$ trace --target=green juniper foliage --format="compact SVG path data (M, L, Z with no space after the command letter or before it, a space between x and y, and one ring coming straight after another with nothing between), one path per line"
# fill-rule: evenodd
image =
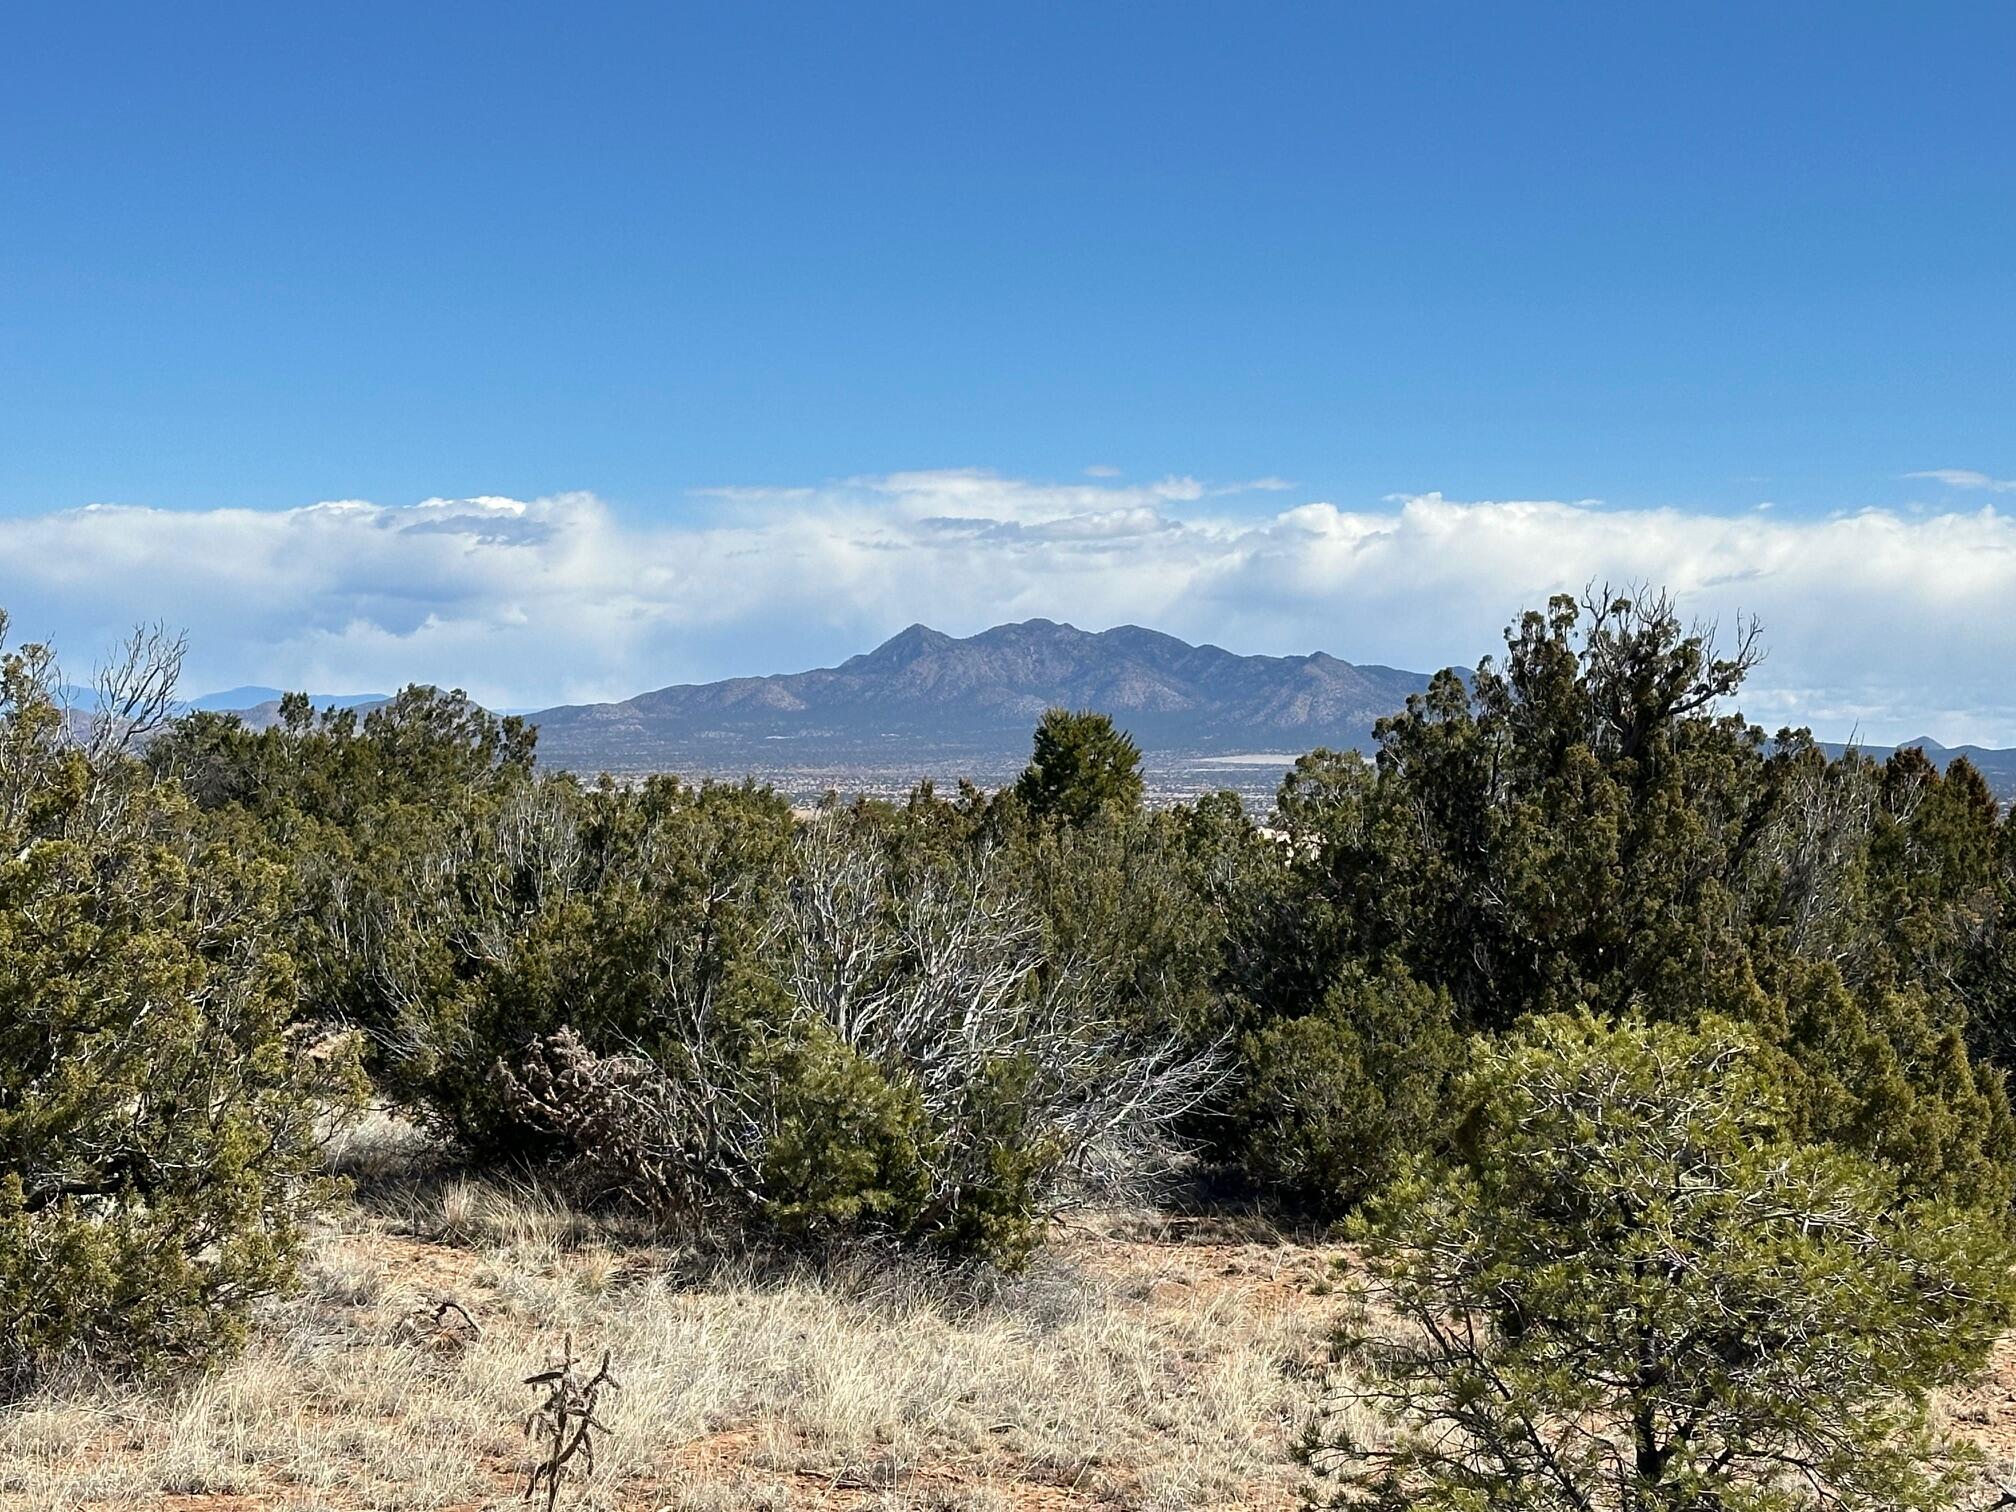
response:
M536 732L516 718L495 718L461 693L410 686L387 703L366 710L314 711L300 693L283 698L279 723L262 730L249 729L234 715L200 712L181 718L147 745L146 760L157 773L180 784L209 814L214 831L237 848L261 852L286 869L289 928L301 978L301 1014L314 1022L380 1026L386 1011L383 984L373 979L374 920L364 903L381 896L388 878L410 873L442 855L462 820L473 812L492 810L528 782Z
M1164 902L1186 901L1189 860L1165 821L1111 804L1061 826L966 790L950 803L922 791L906 805L860 804L803 821L768 788L655 778L627 787L535 771L526 744L458 700L412 692L386 720L305 717L259 734L213 724L178 730L153 755L215 797L219 828L253 827L275 855L291 856L298 948L317 965L302 1013L364 1030L377 1088L479 1160L560 1161L587 1193L634 1200L675 1228L744 1231L805 1243L867 1233L951 1255L1016 1263L1037 1239L1040 1216L1079 1183L1106 1183L1165 1143L1171 1118L1195 1106L1220 1065L1209 1037L1166 1030L1180 1017L1202 1024L1209 929L1117 874L1126 858L1166 857ZM1173 958L1191 989L1184 1001L1162 967ZM1046 901L1039 875L1070 898Z
M238 1338L249 1303L289 1279L304 1217L324 1195L316 1120L343 1107L354 1091L340 1045L309 1052L288 1030L296 984L281 925L281 869L207 835L178 788L156 782L101 728L82 745L54 700L55 668L46 648L30 645L0 654L0 1380L17 1384L61 1357L117 1367L204 1357Z
M1633 1013L1686 1024L1714 1012L1751 1026L1802 1131L1891 1161L1908 1189L2007 1207L2016 1184L2016 1133L1998 1064L2011 982L2008 834L1977 774L1960 761L1943 778L1915 751L1878 764L1856 754L1830 763L1802 731L1769 737L1726 708L1759 654L1752 631L1723 655L1661 595L1559 597L1508 632L1506 656L1466 677L1445 671L1401 713L1381 722L1372 760L1320 751L1302 759L1281 787L1278 819L1287 860L1282 883L1232 924L1221 987L1248 1034L1248 1082L1305 1105L1294 1115L1317 1140L1364 1149L1326 1189L1272 1147L1283 1121L1279 1099L1249 1098L1216 1132L1219 1153L1264 1179L1287 1177L1318 1212L1347 1210L1394 1153L1451 1135L1447 1110L1381 1122L1339 1106L1328 1082L1301 1093L1280 1058L1318 1054L1321 1037L1425 1044L1423 1076L1438 1062L1444 1024L1470 1035L1500 1031L1547 1012ZM1367 973L1421 984L1429 997L1365 999L1351 984ZM1400 1025L1391 1016L1412 1001L1419 1019Z
M1464 1046L1447 993L1413 981L1398 964L1374 973L1347 966L1312 1013L1274 1020L1244 1036L1239 1053L1244 1074L1231 1111L1247 1142L1247 1170L1301 1205L1317 1208L1358 1200L1383 1185L1404 1153L1431 1145L1446 1121L1451 1079L1462 1065Z
M1413 1159L1358 1223L1370 1294L1343 1346L1343 1377L1307 1449L1332 1505L1506 1512L1775 1512L1946 1507L1967 1485L1977 1458L1941 1436L1928 1414L1929 1394L1976 1372L2016 1306L2011 1251L1995 1218L1933 1198L1903 1198L1891 1168L1842 1150L1797 1142L1755 1037L1718 1018L1690 1028L1563 1015L1538 1018L1508 1040L1481 1049L1460 1093L1469 1114L1452 1160Z
M1501 659L1447 674L1379 727L1371 755L1317 751L1297 762L1264 829L1229 794L1147 809L1137 748L1101 714L1047 712L1021 779L1006 790L827 804L809 821L760 784L583 781L536 767L534 731L450 693L415 687L372 711L317 714L296 695L270 730L196 714L151 735L139 768L76 754L101 789L145 795L118 812L157 814L178 845L258 900L230 917L257 938L229 961L270 967L260 1003L307 1034L357 1030L377 1092L481 1161L553 1164L594 1197L638 1203L668 1223L818 1245L864 1234L942 1254L1020 1259L1059 1202L1142 1189L1192 1149L1267 1201L1324 1218L1350 1212L1382 1190L1411 1154L1457 1151L1465 1131L1457 1084L1477 1047L1554 1012L1744 1026L1789 1138L1882 1161L1905 1200L1936 1198L2006 1214L2016 1185L2016 1135L2001 1070L2016 1042L2016 829L1964 761L1942 774L1916 753L1830 760L1802 731L1767 736L1730 708L1758 654L1753 631L1724 654L1662 596L1593 594L1522 616Z

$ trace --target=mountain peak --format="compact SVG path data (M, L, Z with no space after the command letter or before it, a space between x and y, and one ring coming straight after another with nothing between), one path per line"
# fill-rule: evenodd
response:
M906 664L932 652L954 644L953 637L917 621L865 654L851 659L848 665L861 664L886 666Z
M1025 620L1006 622L981 631L968 638L972 643L985 643L1004 639L1055 638L1078 638L1087 634L1071 624L1040 617Z
M978 759L1020 759L1034 724L1047 707L1105 711L1147 748L1196 752L1363 745L1375 720L1400 708L1428 680L1419 674L1357 667L1330 657L1243 656L1132 624L1094 632L1038 616L958 638L918 622L840 665L797 673L663 689L618 704L538 713L542 753L565 765L632 769L717 769L740 760L886 761L928 751L964 750Z
M918 645L937 646L950 643L953 637L920 622L914 622L875 648L878 652Z

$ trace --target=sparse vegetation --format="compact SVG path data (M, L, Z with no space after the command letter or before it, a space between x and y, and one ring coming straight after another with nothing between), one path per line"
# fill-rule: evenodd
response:
M479 1502L535 1474L506 1438L529 1356L614 1353L624 1387L592 1481L550 1473L534 1489L581 1505L990 1504L1285 1505L1296 1483L1287 1448L1318 1403L1329 1254L1311 1246L1084 1239L1081 1215L1184 1199L1314 1225L1349 1216L1377 1293L1314 1459L1343 1500L1475 1508L1944 1507L1979 1470L1937 1416L2007 1325L2016 1135L2005 1083L2016 916L2016 829L1966 763L1828 758L1800 731L1768 736L1727 708L1760 652L1752 630L1725 654L1660 596L1591 594L1523 617L1499 662L1445 675L1381 726L1373 758L1315 751L1296 765L1264 830L1229 795L1148 811L1132 741L1097 714L1046 714L1022 782L798 811L757 784L582 781L538 767L532 730L427 688L359 717L290 700L274 730L170 712L175 642L141 634L107 672L94 722L59 709L46 650L10 652L0 693L0 1364L19 1400L0 1424L0 1492L39 1506L152 1506L171 1491L377 1508ZM389 1152L342 1134L366 1078L402 1135ZM360 1186L334 1213L323 1147ZM1267 1272L1252 1288L1208 1281L1218 1264ZM572 1388L546 1424L565 1461ZM308 1289L282 1296L309 1232Z
M383 1510L516 1505L529 1472L523 1378L572 1332L577 1352L611 1353L623 1389L600 1408L610 1427L592 1478L568 1481L560 1507L588 1512L728 1508L1295 1507L1300 1476L1291 1455L1336 1305L1320 1291L1330 1256L1251 1223L1183 1226L1150 1212L1087 1216L1015 1279L960 1275L873 1251L815 1257L718 1256L663 1243L611 1217L584 1214L542 1188L459 1173L409 1128L377 1116L338 1152L361 1201L335 1212L312 1233L299 1292L265 1304L243 1353L203 1377L148 1389L65 1376L0 1417L0 1507L150 1512L169 1504ZM480 1323L480 1334L435 1313L451 1297Z

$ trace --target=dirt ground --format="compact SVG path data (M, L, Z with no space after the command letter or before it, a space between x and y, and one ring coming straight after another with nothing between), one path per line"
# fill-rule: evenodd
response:
M626 1242L530 1191L459 1183L354 1210L316 1236L303 1293L270 1309L243 1358L174 1391L140 1395L74 1381L0 1417L0 1508L248 1512L252 1509L487 1509L519 1506L529 1459L521 1418L536 1396L521 1380L552 1362L566 1336L591 1361L607 1348L619 1386L597 1413L608 1424L593 1477L566 1483L560 1506L609 1512L724 1512L728 1509L854 1508L1053 1512L1074 1508L1294 1508L1302 1481L1291 1452L1320 1378L1333 1314L1331 1254L1252 1226L1130 1216L1064 1227L1028 1276L963 1287L887 1262L815 1270L731 1266Z
M1111 1213L1064 1224L1025 1276L958 1280L880 1255L817 1267L704 1257L608 1228L529 1186L402 1173L398 1153L360 1171L360 1198L314 1234L301 1291L266 1308L243 1355L200 1379L147 1393L85 1379L57 1383L0 1414L0 1512L253 1512L473 1512L519 1506L531 1457L521 1424L537 1395L523 1380L555 1363L567 1339L590 1366L607 1350L619 1388L604 1399L594 1475L565 1483L559 1505L571 1512L714 1512L827 1508L994 1512L1297 1508L1306 1482L1293 1454L1325 1379L1344 1250L1238 1219ZM2005 1467L2016 1455L2016 1336L1998 1347L1989 1378L1944 1405L1953 1424Z

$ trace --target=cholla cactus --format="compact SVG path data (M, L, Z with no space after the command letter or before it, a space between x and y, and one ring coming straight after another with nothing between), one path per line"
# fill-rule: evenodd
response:
M530 1503L544 1487L547 1512L557 1507L564 1472L578 1459L582 1477L592 1475L594 1463L594 1433L611 1431L595 1415L602 1390L619 1388L610 1371L610 1358L606 1350L596 1373L584 1382L576 1379L575 1368L581 1361L573 1355L571 1334L565 1337L561 1365L525 1378L525 1385L548 1388L546 1399L525 1416L526 1437L538 1447L522 1499Z

